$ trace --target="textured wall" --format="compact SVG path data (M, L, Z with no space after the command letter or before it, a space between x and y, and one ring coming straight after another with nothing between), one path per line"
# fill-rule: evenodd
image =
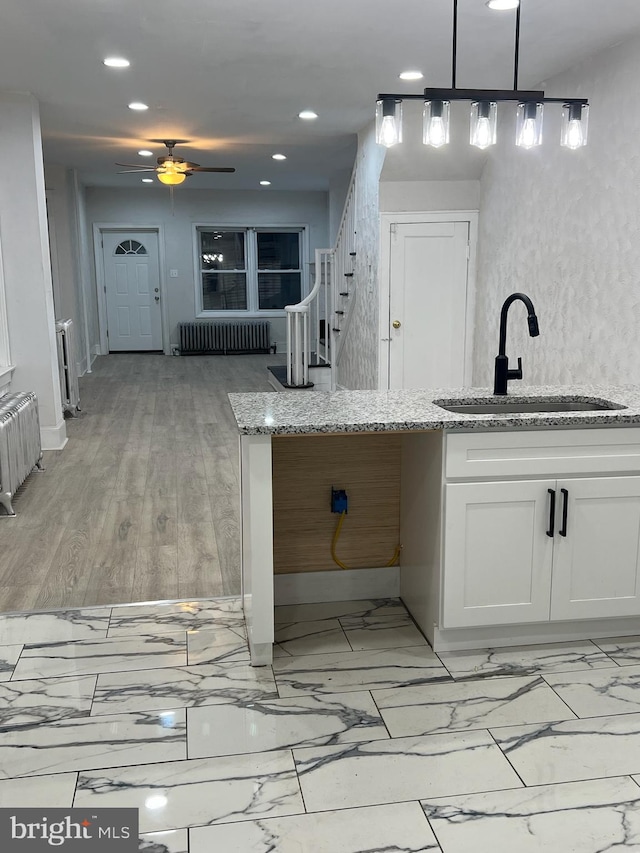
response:
M505 296L520 289L532 297L539 316L541 335L535 339L528 338L523 305L514 305L510 312L509 356L523 356L525 383L534 384L585 382L640 382L640 133L640 111L637 106L637 92L640 81L640 41L636 39L599 54L545 85L546 95L588 97L591 103L589 146L574 153L559 146L559 110L547 107L543 148L527 152L514 147L512 121L506 121L499 127L501 142L490 158L482 177L474 371L474 385L489 385L498 344L499 311Z
M378 279L380 226L378 200L380 175L386 150L375 142L374 124L359 134L358 143L356 189L356 259L354 280L355 290L355 302L348 334L338 365L338 384L349 389L377 389L378 336Z

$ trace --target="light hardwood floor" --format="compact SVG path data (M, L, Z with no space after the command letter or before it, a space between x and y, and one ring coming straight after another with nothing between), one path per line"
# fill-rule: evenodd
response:
M92 373L80 379L82 414L67 421L68 443L65 450L45 453L45 474L32 473L15 497L16 518L0 517L0 608L1 612L230 595L240 592L237 431L226 394L230 391L269 391L265 365L282 363L283 356L263 355L172 357L153 354L114 354L96 359Z

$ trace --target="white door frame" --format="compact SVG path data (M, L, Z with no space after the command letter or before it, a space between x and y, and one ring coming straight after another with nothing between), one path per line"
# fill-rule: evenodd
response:
M142 233L156 233L158 238L158 257L162 340L162 348L165 355L171 355L169 335L168 312L165 295L167 291L165 279L165 249L164 228L162 224L151 225L104 223L93 223L93 238L95 265L99 330L100 338L100 351L102 355L108 354L107 322L106 281L102 243L103 233L122 231Z
M390 325L390 288L391 238L392 224L423 224L447 222L469 222L469 254L467 284L467 315L466 319L464 381L465 387L472 383L475 306L476 262L479 211L475 210L458 210L454 211L425 211L380 213L379 319L378 376L378 390L385 390L389 389Z

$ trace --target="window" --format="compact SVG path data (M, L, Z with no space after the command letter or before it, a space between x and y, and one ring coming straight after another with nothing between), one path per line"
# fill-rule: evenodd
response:
M200 273L199 277L200 303L202 312L282 311L286 305L299 303L302 293L302 229L236 229L200 227L197 232Z
M147 250L141 243L136 240L129 239L124 241L117 246L114 253L116 255L147 255Z

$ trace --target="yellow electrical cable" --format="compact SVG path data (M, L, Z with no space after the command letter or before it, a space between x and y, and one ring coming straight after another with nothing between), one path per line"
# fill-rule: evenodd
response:
M336 555L336 548L346 513L344 510L340 515L332 541L331 546L331 554L332 558L337 565L343 569L348 570L349 567L342 562ZM399 558L401 551L401 545L398 545L391 560L385 565L389 567L393 566Z

